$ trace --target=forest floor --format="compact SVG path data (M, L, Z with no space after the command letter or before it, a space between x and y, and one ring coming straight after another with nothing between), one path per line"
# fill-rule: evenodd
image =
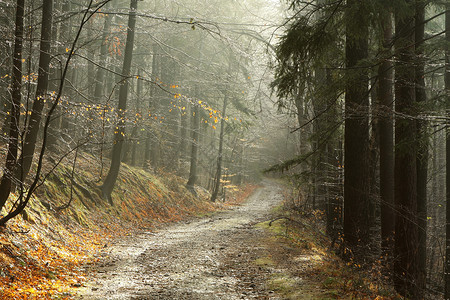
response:
M182 178L172 174L153 174L124 165L114 195L115 205L111 206L101 199L92 166L92 158L86 156L75 178L76 184L71 185L67 165L62 165L45 184L39 194L31 201L26 213L10 222L7 227L0 229L0 299L249 299L397 299L380 279L380 269L363 269L353 263L345 263L334 254L325 235L320 211L305 211L301 201L293 200L288 188L276 180L264 179L259 187L248 185L228 192L227 201L211 203L207 191L197 188L198 198L186 190ZM70 205L67 209L57 210L69 200Z
M98 254L98 263L86 266L87 279L89 283L78 289L77 299L334 299L342 297L333 287L324 285L323 271L324 261L328 259L326 253L314 247L296 247L291 243L279 238L277 230L269 230L268 221L274 218L274 208L281 205L284 198L281 186L272 180L265 179L262 186L255 191L243 205L228 210L211 214L205 217L175 224L153 232L142 232L116 240L112 245L102 249ZM274 222L273 228L278 228ZM317 274L319 269L323 274Z

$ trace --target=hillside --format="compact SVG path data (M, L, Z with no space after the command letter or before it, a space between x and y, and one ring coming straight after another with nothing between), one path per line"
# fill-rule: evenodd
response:
M110 244L114 239L143 230L151 230L166 223L173 222L214 211L228 206L243 198L250 192L251 187L242 193L239 199L233 198L240 193L230 193L226 203L210 203L208 191L197 187L198 197L194 197L185 187L185 181L176 175L162 172L157 175L123 164L117 186L113 192L114 205L112 206L100 197L98 182L100 167L89 154L83 153L78 159L76 171L71 181L72 165L64 161L51 173L31 201L24 214L10 221L0 234L0 299L49 299L66 295L69 287L76 287L84 284L84 265L94 263L96 259L95 254L98 250ZM50 161L46 165L52 165Z

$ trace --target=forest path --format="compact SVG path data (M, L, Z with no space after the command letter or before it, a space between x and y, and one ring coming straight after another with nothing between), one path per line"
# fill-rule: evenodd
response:
M283 201L282 188L274 181L265 178L262 186L256 190L243 205L230 210L217 213L207 217L173 225L155 232L145 232L119 240L116 244L104 249L99 264L91 267L89 283L78 291L77 299L282 299L267 287L267 280L275 270L262 267L255 262L258 258L270 255L268 247L263 241L269 233L255 224L269 219L271 209Z

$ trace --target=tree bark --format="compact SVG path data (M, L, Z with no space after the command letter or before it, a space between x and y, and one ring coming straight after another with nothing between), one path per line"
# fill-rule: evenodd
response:
M30 119L25 134L25 140L19 162L20 167L16 171L16 179L23 183L30 170L33 158L42 117L42 113L45 103L48 99L47 94L49 73L51 40L52 28L52 20L53 0L44 0L42 10L42 23L40 47L40 52L38 78L35 98L33 104Z
M346 64L348 79L345 98L345 128L344 161L345 165L344 174L344 238L346 246L350 248L357 259L365 258L367 254L367 248L371 241L370 227L372 214L370 210L369 179L368 161L369 157L368 94L368 69L361 65L361 61L368 57L368 25L363 3L358 0L349 0L347 4L347 11L346 42ZM354 26L357 18L359 27Z
M393 106L393 69L393 65L391 59L391 51L390 51L392 40L392 12L381 12L382 16L382 23L384 34L382 47L385 53L385 57L379 67L378 73L379 81L378 94L380 111L378 112L379 118L380 144L380 193L381 225L381 246L383 255L389 259L393 255L395 223L394 220L395 216L394 211L394 149Z
M180 111L180 139L179 146L180 150L179 151L180 155L180 159L185 159L187 150L187 142L188 138L187 131L188 121L187 117L188 113L187 114L188 108L186 107Z
M219 140L219 147L218 151L217 166L214 186L213 187L213 192L211 196L211 201L215 203L220 188L221 176L222 169L223 147L225 120L226 111L228 100L228 95L226 94L224 98L224 102L222 111L222 115L220 131Z
M136 162L137 150L139 142L138 143L139 139L140 126L138 126L139 122L142 117L142 113L140 104L142 92L142 81L140 78L140 72L138 69L138 76L136 86L136 109L137 113L135 117L135 121L134 126L132 132L132 139L131 162L130 162L132 166L136 166Z
M194 186L197 180L197 165L199 137L200 124L199 123L199 110L197 102L193 107L191 126L192 130L191 148L190 169L189 178L186 186L191 192L195 194Z
M101 188L103 196L107 199L112 206L113 204L111 194L115 185L120 170L122 151L125 134L125 113L127 105L127 101L129 85L129 79L133 52L135 29L136 20L137 0L130 0L130 11L128 23L127 35L121 79L119 94L119 100L117 112L118 116L118 122L115 128L114 135L114 140L111 164L109 171Z
M152 119L157 116L157 105L158 101L156 93L157 86L156 85L157 77L159 76L158 69L158 45L153 45L152 66L152 74L151 78L153 82L150 88L150 101L148 107L148 116ZM157 143L156 135L153 128L151 126L147 126L147 130L145 146L145 155L144 168L152 167L156 167L156 165L152 165L156 162L156 153L154 144Z
M394 284L396 289L402 296L414 298L418 297L418 283L419 279L418 266L418 240L417 195L417 170L416 166L417 148L417 128L415 119L409 117L414 117L415 90L414 86L415 78L415 48L414 13L405 16L402 10L402 16L396 15L396 37L395 46L396 50L395 79L395 95L397 116L395 126L395 186L394 191L396 215L395 222L395 244L394 253L395 257L394 268ZM408 0L409 9L414 10L414 0Z
M418 285L419 297L423 297L426 286L427 268L426 270L427 252L427 192L428 170L428 125L426 120L418 120L417 123L418 148L416 161L417 167L417 204L419 255L418 265L419 277ZM423 105L426 101L425 82L425 60L423 51L425 28L425 1L421 0L416 0L415 30L416 54L415 81L415 93L416 101L419 105Z
M9 120L9 126L8 149L4 171L0 183L0 209L3 208L10 194L11 188L11 184L17 162L19 130L20 112L21 96L22 74L22 61L23 39L24 0L17 0L16 9L15 30L15 34L13 58L13 64L11 88L11 98L12 102Z
M445 286L445 300L450 299L450 162L450 128L447 126L446 133L446 248L445 271L445 278L444 282ZM445 22L445 27L446 31L445 38L447 43L446 52L445 50L446 56L445 79L446 101L447 105L446 107L447 113L447 117L450 117L450 45L450 3L447 3L446 7Z
M103 94L105 82L104 83L105 71L102 64L105 64L108 52L108 37L110 33L110 27L113 14L108 14L105 18L105 20L102 34L102 38L101 42L102 42L100 50L99 63L101 66L98 67L95 77L94 99L96 103L100 103L100 99Z

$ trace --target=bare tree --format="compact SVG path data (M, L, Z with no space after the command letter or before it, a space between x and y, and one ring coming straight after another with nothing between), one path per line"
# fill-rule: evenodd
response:
M117 110L118 118L118 122L114 130L114 138L111 164L110 168L101 188L103 196L109 201L111 205L113 204L111 196L114 187L119 173L122 156L122 150L124 142L126 124L125 123L125 113L127 106L127 102L129 85L129 81L133 51L135 31L136 18L137 4L137 0L130 0L130 12L128 22L127 36L121 77L121 83L119 93L119 101Z
M0 183L0 209L3 208L10 194L12 181L15 171L17 161L18 147L21 96L22 74L22 61L24 22L24 0L17 0L16 7L15 34L13 58L13 66L11 84L11 113L9 119L9 128L8 149L5 167Z

